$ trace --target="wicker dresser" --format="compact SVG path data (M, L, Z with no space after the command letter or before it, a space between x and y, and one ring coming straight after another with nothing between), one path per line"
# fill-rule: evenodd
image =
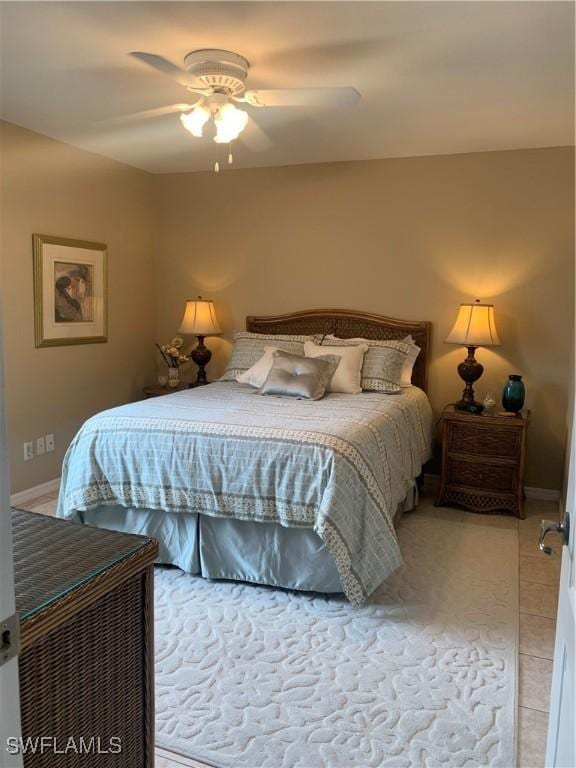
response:
M436 505L454 504L479 512L509 511L519 517L523 517L523 486L526 433L528 422L528 414L512 416L498 415L494 416L472 415L450 407L444 411L442 418L442 469Z
M43 748L26 751L23 768L151 768L153 764L153 655L152 612L153 564L158 548L155 540L86 527L29 512L13 510L13 520L16 605L21 621L21 652L19 660L23 738L49 737Z

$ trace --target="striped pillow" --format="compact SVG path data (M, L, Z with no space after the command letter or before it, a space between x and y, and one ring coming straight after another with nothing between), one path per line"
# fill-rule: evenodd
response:
M299 355L304 356L304 342L310 340L314 340L314 336L302 335L282 335L253 333L245 331L237 331L233 333L234 343L232 354L226 370L220 381L235 381L237 377L253 366L265 354L265 347L271 346L284 351Z
M364 357L361 374L361 386L363 390L393 394L401 391L402 369L411 350L412 345L403 341L395 340L375 340L359 338L351 339L341 339L331 335L326 335L321 342L323 346L355 346L361 344L368 344L368 350Z

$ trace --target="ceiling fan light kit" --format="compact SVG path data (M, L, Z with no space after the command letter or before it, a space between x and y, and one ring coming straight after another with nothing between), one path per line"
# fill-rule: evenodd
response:
M211 115L210 110L203 105L198 105L193 108L191 112L181 114L180 119L184 127L195 137L201 138L203 134L203 128L205 124L209 119Z
M158 55L142 52L132 52L130 55L161 73L169 76L189 91L201 95L200 100L194 105L172 105L178 109L170 107L149 111L153 113L180 112L181 125L195 137L202 138L205 124L212 118L216 130L213 140L218 144L229 143L237 139L247 125L249 116L247 112L236 107L232 100L259 109L265 107L334 107L343 108L353 106L362 98L357 90L349 87L331 88L269 89L246 90L246 82L250 65L244 57L234 52L218 49L203 49L189 52L184 58L184 69ZM232 154L230 150L228 161L232 163ZM215 172L219 171L219 165L216 161Z
M220 100L215 102L213 96L205 103L197 105L188 113L181 114L180 118L183 125L192 135L199 138L203 137L203 128L208 121L213 115L216 133L213 139L216 143L229 143L236 139L244 129L248 121L248 114L226 101L222 104Z

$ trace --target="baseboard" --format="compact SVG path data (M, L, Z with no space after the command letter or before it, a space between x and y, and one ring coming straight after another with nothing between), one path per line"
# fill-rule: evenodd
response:
M531 499L547 501L560 501L560 491L551 489L525 486L525 494L527 499Z
M54 479L25 490L12 494L10 498L10 502L12 506L17 506L39 497L58 490L60 485L60 477Z
M524 490L526 498L529 499L545 501L560 501L560 491L556 490L529 486L525 486ZM434 474L424 474L424 488L430 492L435 492L438 490L439 482L439 476Z

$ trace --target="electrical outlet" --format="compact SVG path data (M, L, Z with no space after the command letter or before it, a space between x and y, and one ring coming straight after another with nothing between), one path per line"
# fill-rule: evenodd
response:
M27 441L29 442L24 442L24 460L26 461L30 460L34 458L33 443L32 441Z
M45 445L45 438L43 437L39 437L36 441L36 455L39 456L45 453L46 448Z
M54 435L53 433L46 435L44 439L45 441L45 448L46 452L50 452L54 451L55 446Z

